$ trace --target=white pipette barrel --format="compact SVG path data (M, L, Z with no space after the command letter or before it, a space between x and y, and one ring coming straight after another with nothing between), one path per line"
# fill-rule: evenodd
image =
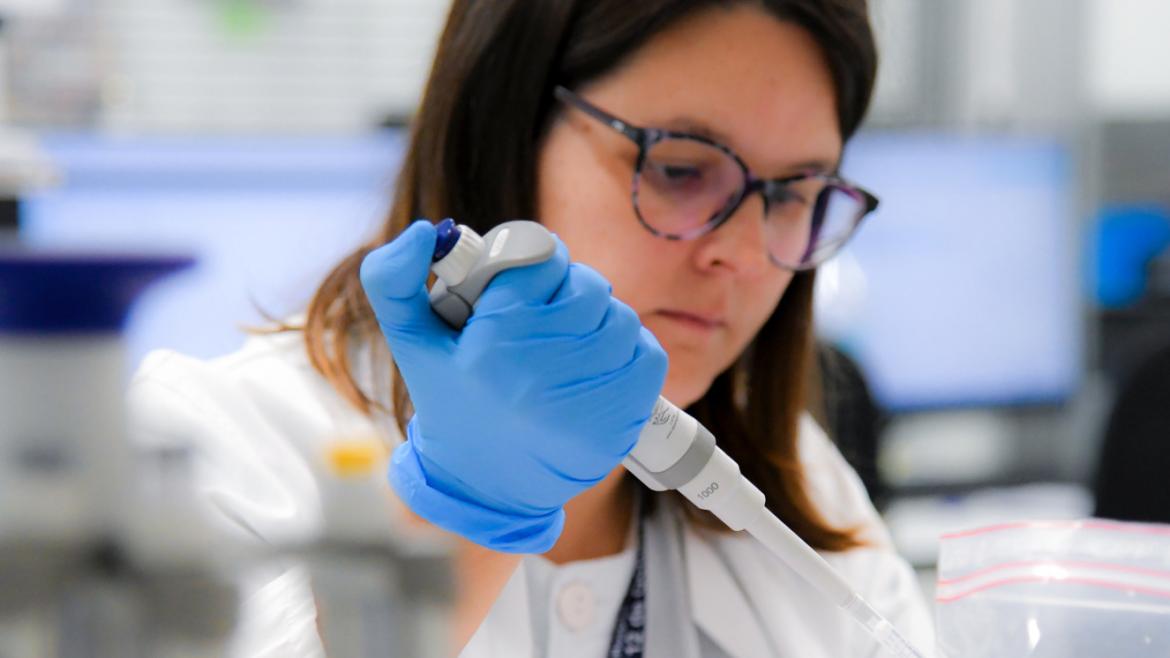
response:
M677 490L695 506L711 512L734 531L744 530L835 604L864 626L880 644L900 658L922 658L816 551L766 509L764 494L741 474L738 464L717 446L714 437L698 421L660 396L633 450L623 459L623 465L647 486L655 491ZM431 305L453 327L461 328L490 279L501 270L547 260L555 249L555 243L548 231L535 222L521 221L502 223L482 238L471 229L445 219L440 225L433 271L440 280L431 291Z

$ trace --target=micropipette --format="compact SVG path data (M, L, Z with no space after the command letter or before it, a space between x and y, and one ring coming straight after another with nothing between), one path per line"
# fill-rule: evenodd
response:
M660 396L634 448L621 463L653 491L677 490L695 506L710 511L734 531L745 530L870 632L877 642L899 658L922 658L920 654L813 549L766 508L764 494L741 474L738 464L718 447L712 434L696 420ZM498 225L482 237L469 228L447 219L439 224L432 269L438 279L430 293L430 305L449 324L458 329L464 326L483 290L497 273L506 269L537 263L552 257L556 241L542 225L529 221L513 221Z

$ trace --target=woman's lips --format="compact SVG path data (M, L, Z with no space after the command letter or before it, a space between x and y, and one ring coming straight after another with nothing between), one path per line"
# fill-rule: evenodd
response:
M702 314L676 310L660 310L658 314L683 326L696 330L707 332L714 331L724 326L725 323L716 315L712 314Z

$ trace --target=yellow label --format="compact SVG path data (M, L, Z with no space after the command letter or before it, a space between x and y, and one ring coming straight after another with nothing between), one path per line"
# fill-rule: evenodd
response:
M375 439L348 439L335 441L327 447L327 460L330 468L335 475L345 477L365 475L377 470L383 469L387 455L387 450L381 442Z

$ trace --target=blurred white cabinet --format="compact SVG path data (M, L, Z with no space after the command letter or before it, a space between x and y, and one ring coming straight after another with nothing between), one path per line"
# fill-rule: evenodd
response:
M1098 114L1115 119L1144 119L1170 116L1170 69L1166 66L1170 59L1170 3L1165 0L1091 0L1089 5L1090 57L1087 78L1093 104Z

